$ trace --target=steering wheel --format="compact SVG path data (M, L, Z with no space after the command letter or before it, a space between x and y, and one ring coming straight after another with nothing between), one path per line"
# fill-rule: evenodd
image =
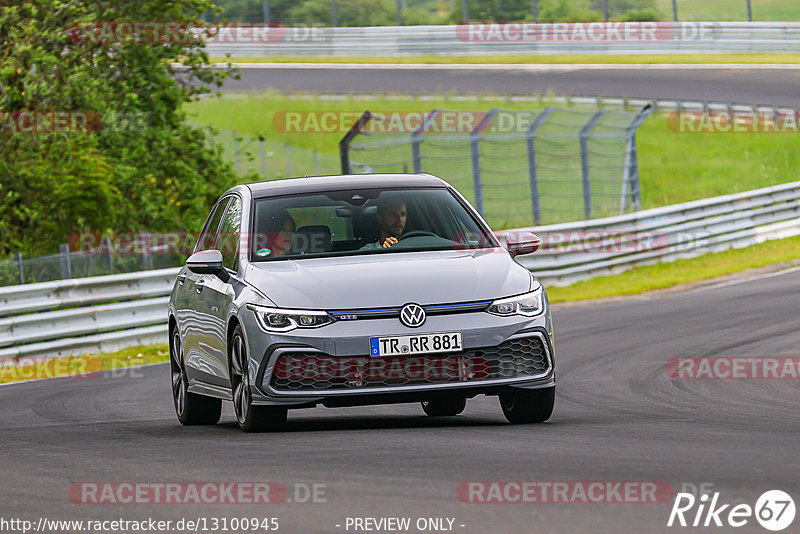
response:
M402 235L398 238L398 242L408 238L415 237L427 236L438 237L438 235L432 232L420 230L413 231Z

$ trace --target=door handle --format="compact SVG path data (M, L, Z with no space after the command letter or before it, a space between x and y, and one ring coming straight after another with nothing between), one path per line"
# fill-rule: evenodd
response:
M186 275L185 275L182 274L177 276L177 281L178 281L180 285L183 285L185 283L186 279Z
M203 280L198 280L195 285L195 288L197 292L198 293L202 292L205 286L205 284Z

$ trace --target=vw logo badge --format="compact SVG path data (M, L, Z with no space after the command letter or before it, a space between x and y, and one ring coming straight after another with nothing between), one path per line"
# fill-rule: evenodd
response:
M426 314L423 308L416 304L407 304L401 309L400 316L400 322L407 327L415 328L423 325L426 319Z

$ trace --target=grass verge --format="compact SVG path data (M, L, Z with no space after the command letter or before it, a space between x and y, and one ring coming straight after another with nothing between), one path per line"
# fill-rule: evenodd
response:
M599 277L577 283L569 286L548 288L548 295L552 303L590 300L643 294L650 291L673 288L683 285L691 284L738 273L748 270L781 265L789 266L799 263L800 255L800 236L770 241L744 248L702 255L695 258L686 259L640 267L617 275Z
M89 379L101 377L103 373L142 365L169 361L169 348L167 344L128 348L117 352L111 353L91 355L82 355L63 358L45 358L25 359L19 362L4 362L0 367L0 384L47 378L82 379Z
M656 55L644 54L637 55L609 54L564 54L544 55L524 54L473 56L437 56L429 55L392 57L388 56L270 56L225 58L219 57L210 58L212 62L219 63L233 62L238 63L312 63L335 64L349 63L364 64L460 64L469 65L494 64L684 64L800 64L800 54L788 53L721 53L719 54L660 54Z

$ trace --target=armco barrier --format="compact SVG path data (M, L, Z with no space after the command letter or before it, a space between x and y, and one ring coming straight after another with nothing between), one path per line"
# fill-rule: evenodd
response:
M800 234L800 181L762 189L701 200L602 219L497 232L503 239L510 233L532 231L541 237L543 245L537 253L519 258L520 262L533 271L547 285L563 285L592 277L620 272L636 266L688 257ZM128 346L167 341L167 303L178 269L162 270L0 288L0 360L42 356L59 356L116 350Z
M626 34L625 23L541 24L525 35L519 25L472 26L482 30L470 32L470 25L448 25L342 28L277 28L259 35L250 28L228 28L206 44L211 55L229 54L233 57L288 56L377 56L524 54L560 54L615 53L638 54L752 52L795 52L800 50L800 23L768 22L660 22L656 23L629 23L632 30ZM648 25L656 25L655 39L646 39Z

